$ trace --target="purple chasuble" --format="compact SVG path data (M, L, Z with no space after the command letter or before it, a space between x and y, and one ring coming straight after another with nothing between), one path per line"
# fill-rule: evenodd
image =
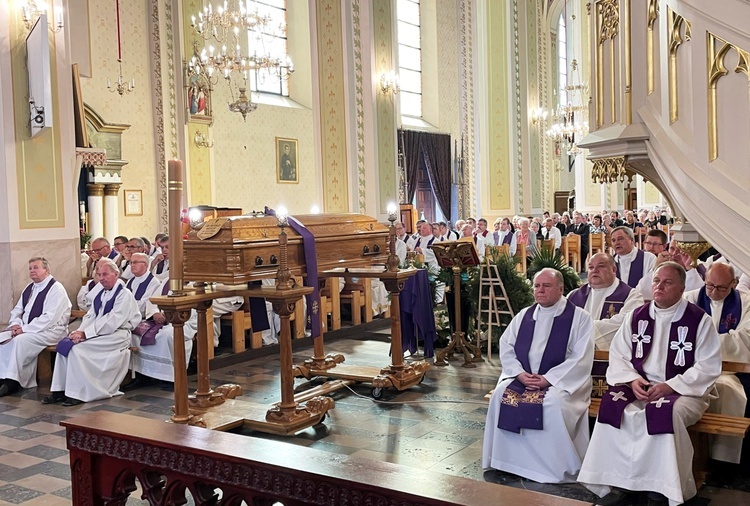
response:
M697 330L704 313L697 305L688 303L682 318L671 324L669 335L667 360L665 367L665 378L668 380L688 370L694 364ZM643 364L651 351L655 322L650 316L649 310L651 303L647 303L633 311L631 328L632 332L632 347L631 362L642 378L648 380L643 370ZM611 386L602 399L597 422L608 424L619 429L625 408L637 399L629 385ZM672 414L675 401L681 396L677 392L648 403L645 408L648 434L653 435L657 434L674 433Z
M507 232L504 237L501 244L505 244L510 245L512 241L513 235L511 232Z
M48 292L56 281L54 278L50 278L49 282L45 288L39 292L29 312L28 324L43 313L43 308ZM24 310L30 299L33 288L33 283L30 283L24 290L22 294L22 305Z
M119 254L116 250L112 249L107 257L108 258L112 260L116 259Z
M164 259L157 263L156 270L156 274L162 274L165 268L166 263L166 259Z
M141 282L135 292L132 291L132 286L136 278L131 278L128 282L126 286L127 289L134 293L134 298L139 302L144 295L148 286L149 286L154 277L150 272L143 282Z
M65 337L56 345L56 352L59 354L67 357L72 347L76 344L69 337ZM119 284L113 295L104 305L104 309L101 315L106 315L113 309L115 301L123 287L123 284ZM99 312L102 307L102 297L105 290L101 290L94 301L95 314L99 315Z
M545 391L535 391L529 390L516 378L506 388L502 396L498 424L499 429L520 433L522 428L539 430L543 430L543 402ZM567 300L565 309L559 316L555 317L537 374L544 375L551 369L563 363L565 359L575 311L575 306ZM535 325L534 315L537 305L535 304L528 309L524 316L519 329L517 339L514 347L516 355L525 372L532 374L528 355L533 341Z
M644 262L644 252L641 250L637 250L635 259L631 262L629 274L627 282L626 282L630 287L635 288L640 280L643 276ZM617 277L623 281L621 277L619 260L617 263L616 261L617 271Z
M603 303L600 315L598 319L603 320L608 319L619 313L633 288L621 281L617 288L610 295L606 297ZM590 284L585 284L567 296L568 300L577 306L584 309L591 291Z
M731 289L730 292L723 301L722 311L718 329L718 334L726 334L731 330L735 330L742 316L742 303L740 293L735 289ZM705 286L700 289L696 304L704 310L708 315L712 315L711 300L706 294L706 288Z

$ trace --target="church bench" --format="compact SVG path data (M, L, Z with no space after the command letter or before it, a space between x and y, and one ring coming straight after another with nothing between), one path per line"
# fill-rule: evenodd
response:
M56 346L52 345L44 348L37 358L37 385L47 385L51 384L52 372L52 358L56 352ZM71 310L70 319L71 322L84 317L87 311L83 310Z

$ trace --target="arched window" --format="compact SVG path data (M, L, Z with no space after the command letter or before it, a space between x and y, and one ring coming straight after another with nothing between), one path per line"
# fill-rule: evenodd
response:
M284 65L288 54L287 43L287 17L286 0L256 0L247 4L251 8L256 8L261 16L266 16L269 20L265 31L248 29L248 40L250 48L258 48L259 52L281 58ZM283 78L273 69L264 68L253 71L247 77L252 91L274 94L289 97L288 80Z
M402 115L422 117L422 75L421 52L420 7L420 0L397 0L397 19L398 27L397 32L399 68L400 101Z

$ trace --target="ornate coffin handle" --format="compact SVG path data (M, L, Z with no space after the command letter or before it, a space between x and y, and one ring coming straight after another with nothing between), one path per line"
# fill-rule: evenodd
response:
M373 250L371 253L370 248L368 245L363 246L363 256L374 256L379 254L380 253L380 249L378 245L377 244L373 246Z
M278 259L276 255L271 255L270 260L270 264L273 265L277 265L278 263Z
M263 264L263 260L261 256L256 256L255 261L255 266L258 267L262 266Z

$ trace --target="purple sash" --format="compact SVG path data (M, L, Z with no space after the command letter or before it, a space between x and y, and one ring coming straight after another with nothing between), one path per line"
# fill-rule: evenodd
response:
M164 270L166 264L166 260L161 260L161 261L157 263L156 270L156 274L162 274L162 273Z
M114 294L106 303L102 315L108 314L112 309L114 305L116 299L119 293L123 288L123 284L118 284L117 288ZM94 300L93 307L94 305L95 314L99 315L102 305L102 300L105 290L101 290L97 296Z
M307 275L304 281L304 284L313 288L313 292L306 296L308 312L307 322L311 331L311 337L314 339L321 335L320 314L320 300L318 278L318 266L314 235L306 227L293 217L289 216L288 219L289 226L302 237L305 262ZM263 213L267 216L276 216L276 212L272 209L266 206Z
M545 391L535 391L527 390L519 380L515 378L503 392L497 428L519 433L522 428L539 430L543 430L543 402ZM545 350L543 354L537 374L544 375L551 369L564 362L576 307L567 300L565 309L559 316L555 317ZM516 355L525 372L532 373L528 356L534 336L535 321L533 316L536 308L536 304L528 309L524 316L519 329L516 343L514 347Z
M43 308L46 297L53 284L56 283L56 279L51 278L46 287L39 292L29 312L28 324L43 313ZM33 283L30 283L24 290L22 294L22 305L24 310L30 299L33 288Z
M502 244L505 244L509 245L512 243L513 235L511 232L507 232L503 239Z
M107 256L107 258L111 259L112 260L116 259L116 257L120 254L115 250L113 248Z
M740 293L735 289L731 289L729 294L723 301L722 311L718 329L718 334L726 334L731 330L735 330L742 316L742 303ZM706 294L706 288L705 286L700 289L696 304L704 310L708 315L712 315L711 304L711 300Z
M494 232L493 235L494 240L494 244L499 244L499 234L498 232Z
M154 279L153 274L149 273L149 274L144 281L140 283L137 289L134 293L134 296L137 301L141 300L145 293L152 280ZM126 288L132 292L132 285L136 278L132 278L127 282Z
M698 273L701 278L701 279L705 281L705 274L706 276L707 269L704 264L699 264L696 268L697 273Z
M644 254L643 250L637 250L636 257L631 263L627 284L631 287L635 288L640 280L643 276L644 260ZM620 266L619 261L616 262L617 270L617 277L621 280Z
M88 290L91 291L97 283L92 279L93 280L90 280L87 286L88 286Z
M155 338L160 329L165 325L157 323L152 320L144 320L131 332L141 337L140 342L140 346L148 346L157 344Z
M698 306L688 303L682 318L678 321L671 324L668 345L669 346L665 371L667 380L685 372L694 365L697 329L704 313ZM632 332L632 347L631 362L642 378L648 380L643 370L643 364L651 351L653 334L655 323L649 314L650 302L633 311L631 328ZM629 385L610 386L607 393L602 399L598 419L599 423L605 423L619 429L624 411L628 404L636 400L634 393ZM680 394L674 393L651 402L646 405L647 430L650 435L674 433L672 416L674 404Z
M618 286L604 301L598 320L603 320L608 319L619 313L633 288L624 283L620 282ZM580 308L584 308L590 293L591 289L589 284L585 284L568 295L568 300Z
M424 248L430 248L433 243L435 239L434 235L428 242L426 247ZM420 248L422 248L421 243L422 239L421 235L417 242L415 246L415 249L419 247Z

